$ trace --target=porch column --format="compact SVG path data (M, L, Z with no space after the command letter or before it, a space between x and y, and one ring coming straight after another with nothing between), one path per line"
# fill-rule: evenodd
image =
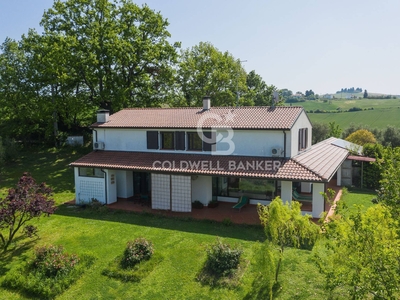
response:
M284 203L288 201L290 204L292 200L292 191L293 193L292 186L292 182L290 181L281 181L281 198Z
M312 202L312 217L315 218L320 218L322 213L324 212L324 199L322 195L320 193L325 191L324 183L313 183Z
M134 195L133 190L133 173L132 171L118 170L117 172L116 170L117 182L117 196L123 198L128 198L133 196Z
M341 186L342 170L341 165L340 165L337 171L337 186Z

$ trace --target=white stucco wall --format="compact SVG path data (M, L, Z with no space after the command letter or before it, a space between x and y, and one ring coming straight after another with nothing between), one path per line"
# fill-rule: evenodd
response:
M113 203L117 201L117 180L116 171L114 170L105 170L105 171L107 174L107 204L109 204Z
M302 128L308 128L308 135L307 148L311 147L312 139L312 126L305 112L303 111L300 115L296 122L291 129L290 134L289 132L291 144L290 158L298 154L299 153L298 148L298 139L299 129Z
M134 195L133 186L133 172L131 171L118 170L116 171L117 181L117 196L123 198L128 198L133 196Z
M147 151L147 141L146 130L136 129L120 129L116 128L98 129L97 127L97 141L105 143L105 150L114 151ZM93 131L93 141L95 141L95 137L96 133Z
M193 179L195 180L191 180L191 194L192 202L196 200L201 201L204 205L208 205L208 201L212 200L212 177L210 176L194 176Z
M284 148L284 138L283 131L261 130L234 130L232 138L233 152L231 155L258 156L265 156L269 157L272 156L272 148ZM227 131L217 130L217 140L219 140L218 135L219 133L223 137L217 145L215 154L230 154L231 145L229 142Z
M322 195L319 193L324 192L325 192L325 187L324 183L313 183L313 188L312 195L313 199L312 206L312 217L315 218L319 218L321 217L323 212L324 212L324 199Z
M284 138L283 131L279 130L234 130L231 142L227 139L228 133L224 130L217 130L215 135L220 137L216 147L216 151L212 154L225 154L251 156L272 156L272 148L284 148ZM101 129L97 128L97 142L103 142L105 146L104 150L113 151L143 151L154 152L190 153L210 155L210 152L206 152L179 150L147 150L147 137L145 129L123 129L113 128ZM287 144L287 155L290 155L290 134L288 131ZM150 130L161 131L175 131L177 130L155 129ZM235 146L230 154L230 143ZM93 130L93 143L96 139L96 134ZM183 130L181 131L194 132L194 130Z
M104 204L106 203L105 190L105 179L103 178L87 177L79 176L79 167L74 167L76 203L79 204L91 203L92 199L96 199Z

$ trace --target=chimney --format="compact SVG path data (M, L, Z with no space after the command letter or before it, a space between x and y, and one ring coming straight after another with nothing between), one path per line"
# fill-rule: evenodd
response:
M205 96L204 98L203 96L203 110L209 110L211 107L210 97L209 96Z
M109 121L109 110L103 109L101 109L97 111L97 122L100 123L105 123Z

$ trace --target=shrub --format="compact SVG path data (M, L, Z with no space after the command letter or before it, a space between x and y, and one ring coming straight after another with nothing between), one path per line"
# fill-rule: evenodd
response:
M35 251L35 258L32 264L35 269L36 269L45 276L50 277L54 277L61 273L64 274L68 274L75 266L79 261L78 256L65 253L62 246L57 246L51 245L38 248Z
M231 274L234 270L238 268L240 262L240 258L243 251L239 249L232 249L229 244L225 244L218 240L216 244L211 245L207 250L207 256L206 267L209 271L218 275L223 276Z
M134 241L129 241L123 255L121 262L121 267L125 269L134 267L138 263L145 260L149 260L154 252L153 246L151 242L144 238L138 238Z
M204 207L203 203L197 200L196 200L192 203L192 207L195 208L199 209Z
M53 298L65 291L71 285L93 264L96 257L89 253L80 255L79 260L76 255L64 254L62 246L49 246L36 249L34 258L20 267L11 269L5 276L0 285L23 293L34 298L45 299Z
M111 261L107 268L102 271L102 274L111 278L117 279L126 282L139 282L150 274L154 269L164 259L158 252L151 256L151 260L144 261L139 264L136 264L134 267L126 269L121 268L121 264L120 263L122 259L121 256L117 257Z

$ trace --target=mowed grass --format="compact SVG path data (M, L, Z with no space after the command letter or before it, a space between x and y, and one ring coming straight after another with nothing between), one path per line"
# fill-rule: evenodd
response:
M87 270L81 278L57 299L261 299L265 292L264 279L266 275L260 257L260 247L265 238L262 226L226 225L215 222L163 217L144 213L85 209L61 204L73 198L73 172L67 165L87 151L78 151L70 148L62 150L51 149L25 152L17 162L7 166L0 182L0 188L3 193L9 188L13 186L24 171L29 171L39 182L45 181L53 187L58 208L54 215L33 222L39 229L39 238L33 240L18 236L10 251L0 258L0 280L9 270L19 267L32 256L34 247L51 244L64 246L66 252L80 254L89 251L97 258L92 267ZM326 299L327 295L323 289L324 280L312 260L311 251L288 248L285 252L280 275L281 290L275 295L273 299ZM145 237L153 242L155 250L162 256L162 260L147 277L138 283L124 282L104 276L102 272L116 256L121 255L128 241L138 237ZM244 271L236 287L214 286L202 285L196 278L205 263L207 246L216 241L217 237L234 246L243 249ZM29 296L0 287L0 299L30 299Z

